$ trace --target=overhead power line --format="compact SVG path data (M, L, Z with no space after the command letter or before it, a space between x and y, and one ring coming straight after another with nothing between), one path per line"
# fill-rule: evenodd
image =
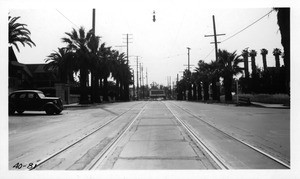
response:
M57 9L55 10L59 13L66 19L76 27L79 29L79 27L68 18Z
M204 60L215 50L214 46L211 51L209 53L204 59Z
M183 54L178 54L170 56L164 57L164 59L169 58L171 58L179 56L186 55L185 53L181 53Z
M252 23L241 30L227 38L228 39L226 39L221 42L224 42L232 38L245 30L259 21L270 14L270 13L274 11L273 9L266 14L257 20Z

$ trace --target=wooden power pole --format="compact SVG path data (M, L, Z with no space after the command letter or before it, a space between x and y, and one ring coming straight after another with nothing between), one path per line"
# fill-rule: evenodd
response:
M218 42L217 41L217 36L225 35L227 34L217 34L216 31L215 19L214 15L212 16L213 20L213 26L214 34L212 35L205 35L205 37L212 37L213 35L214 39L214 42L213 42L215 45L215 56L217 62L218 59L218 48L217 43L220 43Z

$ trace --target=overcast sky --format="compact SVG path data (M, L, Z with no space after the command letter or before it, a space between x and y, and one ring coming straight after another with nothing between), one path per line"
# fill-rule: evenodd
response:
M212 16L214 15L217 29L217 33L227 35L218 37L218 41L223 42L218 45L219 49L225 49L231 52L237 51L239 55L242 50L248 47L259 52L256 59L258 67L262 67L262 61L259 49L266 48L269 52L267 59L268 66L275 66L275 61L272 52L274 48L278 48L282 49L275 11L235 36L227 40L225 40L248 26L272 10L272 7L233 8L225 7L212 8L204 6L200 2L175 0L171 1L118 1L106 1L103 3L95 4L96 14L96 35L102 36L101 40L114 49L118 50L126 53L126 47L117 47L125 44L125 34L130 34L129 54L131 67L136 71L136 55L140 56L140 61L143 65L145 71L148 71L149 83L156 82L160 84L166 84L168 75L175 80L177 74L182 75L182 71L186 68L187 60L187 47L191 47L190 56L191 64L196 66L199 60L203 60L209 62L215 58L214 49L213 41L213 37L204 37L204 35L209 35L213 34L213 27ZM92 28L92 7L85 7L81 8L77 7L59 8L30 8L26 7L9 8L9 14L12 16L21 16L18 22L25 23L32 34L31 38L36 43L36 47L31 48L26 45L24 49L20 44L20 52L15 51L20 63L45 63L44 59L52 52L58 48L66 45L61 42L61 37L66 37L65 32L71 32L72 28L76 28L82 26L88 31ZM156 22L152 21L153 10L156 14Z

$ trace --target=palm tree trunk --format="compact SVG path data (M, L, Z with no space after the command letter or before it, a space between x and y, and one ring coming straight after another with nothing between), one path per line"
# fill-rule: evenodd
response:
M198 100L202 100L202 89L201 82L199 82L198 85Z
M190 82L188 85L188 100L192 100L192 88Z
M104 78L103 94L103 99L104 101L108 101L108 83L107 78Z
M243 54L244 62L244 68L245 74L245 78L249 78L249 70L248 57L248 53L244 53L246 54Z
M255 74L256 74L256 67L255 56L251 56L251 63L252 71L252 75Z
M123 91L124 86L122 81L120 81L120 86L119 90L120 96L120 100L122 100L123 102L124 98L124 89Z
M225 101L232 101L232 92L231 94L232 90L232 82L233 80L232 76L228 76L224 78L224 82L225 94Z
M193 87L193 99L194 101L197 100L197 95L196 90L197 92L196 88L196 84L194 82Z
M96 94L95 87L95 77L94 72L91 72L91 102L94 103L96 102L96 97L95 92Z
M120 83L118 79L116 81L117 92L116 97L117 100L120 100Z
M280 68L280 63L279 54L276 54L275 56L275 60L276 64L275 62L276 66L275 64L276 68Z
M218 78L213 78L212 81L212 91L213 95L212 93L213 99L214 100L220 101L220 97L219 86L217 86Z
M87 78L87 70L83 68L81 69L80 70L80 90L81 88L80 93L80 104L85 104L89 103L87 89L86 83L87 81L86 82Z
M124 85L124 99L125 101L129 101L129 85L127 81L126 81Z
M100 96L103 96L103 82L101 77L100 76L99 81L100 85L99 83L100 90L99 88L100 94ZM101 98L100 99L101 101Z
M267 67L266 54L264 54L262 55L263 61L263 67L264 71L267 71Z
M204 94L204 98L205 102L207 100L209 100L209 83L208 82L204 82L203 85Z
M92 90L93 96L92 98L93 102L97 103L101 103L100 95L99 90L99 76L97 74L93 74L95 75L92 75Z

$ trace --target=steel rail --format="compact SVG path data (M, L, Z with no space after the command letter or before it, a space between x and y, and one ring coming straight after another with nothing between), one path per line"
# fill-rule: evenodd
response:
M173 112L169 106L164 103L164 104L167 108L177 120L185 129L190 135L190 136L194 138L194 139L205 151L218 166L222 169L229 169L229 168L225 163L225 161L223 161L214 153L205 145L197 135L192 128L191 128L182 120Z
M75 145L79 143L90 136L97 132L101 129L109 124L119 118L123 115L131 110L135 107L141 103L137 103L139 104L133 105L135 106L125 111L117 116L113 117L112 119L101 125L95 129L84 136L78 139L72 143L68 145L56 152L55 152L49 156L43 159L36 163L35 162L35 167L32 169L28 169L31 170L35 170L35 169L43 164L49 160L62 153Z
M250 144L235 137L220 129L216 127L204 120L194 114L188 110L183 108L177 104L171 103L181 109L187 113L200 120L210 126L229 137L251 148L259 153L260 153L269 158L280 164L289 169L290 169L290 165L271 155L265 152Z
M103 161L107 156L114 148L117 144L131 127L132 127L133 124L144 110L147 103L146 103L140 111L132 121L128 124L126 128L122 131L107 145L105 147L87 166L85 166L84 170L95 170L101 165Z

